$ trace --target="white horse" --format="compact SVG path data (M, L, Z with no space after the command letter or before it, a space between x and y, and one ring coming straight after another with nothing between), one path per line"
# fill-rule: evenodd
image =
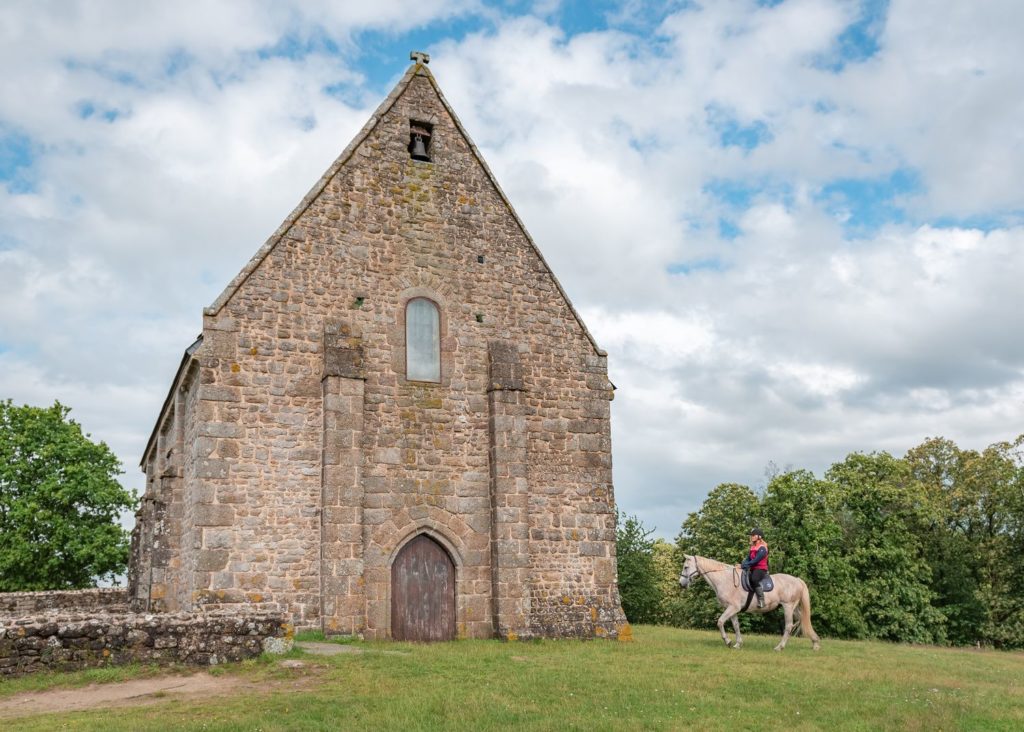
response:
M742 644L738 614L748 602L748 592L741 587L738 567L695 555L684 555L685 561L678 581L685 590L695 578L702 577L711 585L724 611L718 619L717 624L726 645L739 650ZM765 592L765 606L762 610L754 603L749 603L748 612L762 614L782 605L785 616L785 626L781 641L773 649L780 652L785 646L795 626L799 626L802 633L810 638L815 651L820 650L820 639L812 628L809 592L804 581L797 577L785 574L771 574L775 587L769 592ZM725 622L731 620L735 635L735 643L730 642L725 629Z

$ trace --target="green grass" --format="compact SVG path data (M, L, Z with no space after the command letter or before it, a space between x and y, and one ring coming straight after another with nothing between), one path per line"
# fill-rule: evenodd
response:
M172 694L151 706L2 720L4 730L473 730L680 730L1015 730L1024 729L1024 654L824 640L821 652L813 654L808 640L796 637L783 653L772 652L776 637L748 635L742 651L727 650L714 633L642 626L634 629L634 642L554 641L514 643L467 641L445 644L355 643L364 652L327 657L292 652L306 663L301 669L281 669L278 656L240 664L225 671L243 678L249 690L217 699L176 700ZM62 677L72 684L79 673Z

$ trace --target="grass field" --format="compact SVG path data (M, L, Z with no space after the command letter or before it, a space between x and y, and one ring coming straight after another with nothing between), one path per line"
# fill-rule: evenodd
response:
M467 641L446 644L354 643L359 652L327 657L294 652L288 658L302 660L302 668L283 668L279 656L219 669L217 673L241 676L245 691L215 698L184 700L168 698L154 705L2 720L4 730L338 730L626 730L1024 730L1024 654L823 640L823 650L813 654L808 640L795 637L783 653L772 652L776 637L748 635L740 652L725 648L715 632L640 626L634 629L634 641L550 641L515 643ZM0 682L0 699L21 691L103 681L112 683L154 671L136 669L45 676Z

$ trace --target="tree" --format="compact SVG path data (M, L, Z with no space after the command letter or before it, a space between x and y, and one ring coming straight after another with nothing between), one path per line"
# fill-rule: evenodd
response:
M662 597L653 556L653 541L649 538L653 531L646 529L638 518L619 513L616 540L619 591L624 613L631 623L658 623Z
M1020 548L1024 535L1021 531L1022 503L1024 496L1024 462L1021 458L1022 436L1012 443L997 443L980 452L959 449L951 442L940 439L930 440L908 453L907 459L921 480L936 497L943 514L936 554L941 570L937 575L938 604L949 618L950 641L961 644L979 642L1005 648L1024 648L1024 591L1020 582L1024 569Z
M652 550L656 581L661 597L661 601L657 623L676 626L683 624L682 605L682 589L679 583L679 577L683 562L681 553L675 545L659 538L653 542Z
M856 574L848 555L843 550L843 529L838 519L839 493L834 483L819 479L805 469L775 475L768 484L762 503L770 551L771 572L792 574L805 580L811 592L815 626L823 633L839 637L866 637L867 631L857 599Z
M825 477L839 489L839 520L843 528L843 550L857 574L856 593L870 637L906 642L940 643L945 641L945 615L931 603L935 598L933 568L921 538L937 520L935 509L921 485L914 480L907 462L883 452L869 455L854 453L830 468Z
M697 512L690 514L684 521L676 542L680 554L695 554L731 563L740 561L746 554L748 547L747 539L751 528L760 523L761 515L760 502L757 496L749 487L738 484L721 484L712 490ZM705 627L710 619L716 619L721 612L714 593L708 583L701 581L693 584L681 594L676 616L682 625L692 627ZM765 629L765 621L744 616L740 622L749 622L758 630Z
M760 523L761 515L759 498L749 487L726 482L713 489L696 513L691 513L684 522L676 543L685 554L697 554L725 562L739 561L746 553L748 547L747 540L751 528Z
M0 402L0 591L21 591L88 587L124 572L128 561L129 533L117 523L120 512L134 508L136 498L119 484L115 477L122 472L119 461L105 443L93 443L76 422L68 418L70 409L56 402L50 408L17 407L9 400Z
M988 618L988 606L982 599L985 568L999 542L998 527L984 520L984 506L992 488L986 475L994 466L975 451L959 449L953 442L942 438L933 438L910 450L905 457L913 477L918 482L939 514L923 543L927 546L926 559L935 569L933 587L937 593L933 604L946 614L948 639L959 644L974 642Z

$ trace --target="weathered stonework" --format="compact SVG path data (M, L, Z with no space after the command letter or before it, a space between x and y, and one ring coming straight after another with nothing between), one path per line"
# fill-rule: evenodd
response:
M211 665L255 657L264 652L283 653L292 647L292 628L281 614L255 614L243 615L221 612L202 614L116 614L72 615L48 614L16 619L0 619L0 678L44 671L66 671L98 666L140 663Z
M186 353L142 461L148 484L134 535L130 590L135 607L153 610L193 610L234 605L287 612L298 626L375 638L390 638L392 564L406 545L422 533L433 538L453 560L457 635L462 637L619 636L626 628L617 591L609 403L613 395L604 354L595 343L423 64L417 62L292 215L204 314L203 335ZM427 297L440 311L440 380L434 383L406 379L406 304ZM431 129L430 162L410 158L410 124L416 122Z
M129 611L129 598L125 588L97 588L95 589L56 591L0 593L0 620L20 618L48 613L124 613Z

